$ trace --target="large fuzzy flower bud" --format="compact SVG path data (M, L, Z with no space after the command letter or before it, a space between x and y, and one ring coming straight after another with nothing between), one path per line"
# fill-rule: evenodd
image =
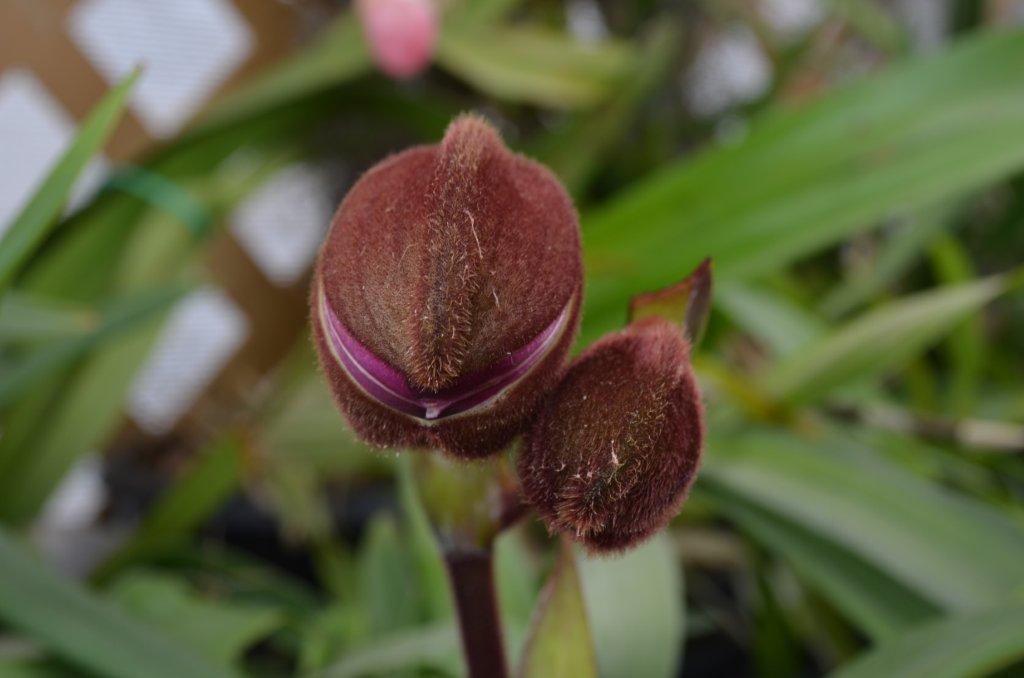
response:
M463 116L451 124L441 144L413 148L380 162L359 180L338 209L319 257L311 298L312 320L320 360L340 408L361 438L377 446L438 447L460 457L478 457L497 451L524 429L543 397L557 381L578 325L582 290L582 266L577 216L568 195L548 169L507 149L495 131L480 117Z
M569 534L595 552L622 550L652 535L674 516L697 472L703 441L703 412L698 389L690 364L690 346L680 326L658 316L639 319L622 331L604 337L582 354L571 366L529 432L517 465L524 492L550 530Z

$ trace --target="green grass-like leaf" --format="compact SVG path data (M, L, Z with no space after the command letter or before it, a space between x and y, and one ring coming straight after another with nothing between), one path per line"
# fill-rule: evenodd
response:
M777 109L754 121L749 135L739 144L708 149L695 157L667 165L622 192L583 219L588 285L583 337L586 342L621 324L630 296L667 285L708 256L713 257L719 279L748 278L771 271L876 225L882 218L921 207L951 195L958 195L1010 174L1024 164L1024 31L1015 30L971 36L942 54L905 63L841 89L797 110Z
M899 467L868 449L846 432L834 431L811 442L787 432L754 429L744 433L714 438L709 442L710 451L702 472L706 478L812 532L835 542L934 604L948 610L980 609L1001 603L1007 595L1024 585L1024 530L995 509L976 500L947 491Z
M100 314L93 309L82 308L33 295L11 290L0 301L0 344L29 344L79 336L95 328L100 321Z
M1010 288L1009 278L1003 276L995 276L981 280L937 288L913 295L871 311L822 337L769 368L761 378L765 390L780 399L795 402L808 402L847 384L880 374L896 365L903 364L955 327L959 323Z
M637 678L665 678L676 675L681 657L682 642L685 635L685 602L682 572L668 536L663 534L615 558L580 558L578 569L601 676L631 676Z
M537 28L474 26L468 28L454 24L443 33L438 46L437 59L442 66L480 90L506 101L530 103L565 109L588 109L611 96L615 87L627 74L636 57L631 47L625 43L609 42L593 45L584 45L560 34Z
M598 676L596 658L577 572L574 552L569 542L564 540L556 565L539 597L524 651L519 675L523 678L584 678Z
M0 240L0 294L4 291L14 277L51 230L66 203L71 190L78 176L92 157L101 149L115 129L129 94L139 75L137 70L107 94L88 116L72 144L22 211Z
M130 615L54 572L30 556L4 531L0 528L0 617L8 624L26 633L49 649L80 668L111 678L138 678L225 677L235 675L230 671L207 663L188 647L177 644L161 631Z
M359 25L352 12L345 12L331 22L308 47L279 63L215 103L197 125L195 131L207 134L224 129L241 121L267 114L309 96L346 82L368 71L371 65L369 54Z
M201 596L183 580L167 575L140 570L133 570L118 578L109 588L108 594L125 609L167 631L169 637L188 645L219 665L230 666L239 659L245 650L281 626L284 620L281 611L272 606L261 603L208 599Z
M444 672L452 663L452 659L458 655L459 643L457 631L452 624L444 623L425 627L420 627L383 636L353 651L322 673L314 674L317 678L351 678L399 672L406 669L428 667Z
M877 648L833 674L834 678L875 678L879 676L898 676L902 678L956 678L992 675L1024 658L1024 605L1017 604L964 615L959 615L927 625Z
M624 75L614 97L597 109L577 116L564 125L532 143L528 152L556 172L572 195L579 196L600 166L601 162L621 139L622 134L645 104L651 93L667 76L670 63L678 51L680 38L679 31L669 22L659 25L648 38L636 58L636 68Z
M104 564L94 575L96 579L105 579L128 563L154 556L181 543L205 522L239 487L242 471L243 442L238 435L227 434L213 442L199 452L192 466L163 494L132 535Z
M111 305L101 313L95 327L90 331L45 344L31 352L12 369L5 372L0 379L0 408L7 406L27 389L73 363L105 340L120 333L128 332L149 321L157 314L166 309L182 295L182 287L177 285L166 288L139 294Z
M876 640L894 637L939 614L939 608L851 551L831 540L823 533L813 531L781 516L761 503L752 502L711 480L704 483L701 488L714 500L716 509L732 520L752 538L787 561L798 575L805 580L862 630Z
M0 460L7 460L0 482L0 519L15 525L23 525L33 518L66 473L81 456L97 448L118 422L125 395L138 368L148 354L161 325L156 317L136 328L135 332L116 336L103 343L83 366L70 379L42 384L47 390L38 395L32 390L29 403L40 397L39 406L29 408L29 412L18 412L14 422L20 430L20 417L28 414L31 444L10 445L6 439L0 439ZM60 396L59 407L54 406L54 396Z

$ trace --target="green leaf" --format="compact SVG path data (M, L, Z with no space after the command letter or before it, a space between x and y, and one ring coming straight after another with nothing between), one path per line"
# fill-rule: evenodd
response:
M968 316L1009 289L1012 281L1004 276L994 276L976 282L942 287L913 295L870 312L842 326L820 340L785 358L767 369L761 380L765 390L780 399L799 403L811 401L849 383L875 376L914 357Z
M453 24L465 30L475 27L491 25L499 22L521 4L523 0L462 0L454 5L445 17L445 26L448 30Z
M74 670L66 664L47 659L19 658L0 658L0 675L4 678L90 678L87 674Z
M909 215L881 246L881 250L873 264L867 269L853 276L832 290L821 303L822 312L831 317L839 317L878 295L923 254L928 244L944 231L952 227L952 214L947 200L937 206L931 206Z
M762 342L777 356L788 356L809 345L826 334L828 330L828 324L783 296L747 283L732 281L718 284L714 302L736 325Z
M134 571L116 579L107 593L134 615L166 630L172 636L196 649L219 664L228 666L240 658L246 649L284 624L280 610L262 604L207 600L191 589L185 582L167 575L141 571Z
M748 136L738 144L714 148L658 170L584 218L588 283L583 340L590 341L608 329L622 324L628 299L634 294L668 285L706 256L714 259L720 279L750 277L774 270L873 226L885 217L914 210L947 196L983 186L1024 166L1024 81L1018 76L1024 64L1024 31L1017 29L971 37L946 52L907 63L843 88L797 110L777 109L755 121Z
M404 669L422 667L445 671L459 662L459 641L455 628L448 623L384 635L372 643L352 651L320 675L324 678L356 678L386 674L391 675Z
M626 74L613 97L598 109L578 116L532 144L528 152L557 173L572 195L579 196L600 166L601 160L622 140L622 136L655 87L663 81L678 50L680 36L678 30L670 22L661 22L645 43L642 53L638 55L636 66Z
M612 95L614 86L625 77L635 58L630 48L620 43L608 42L592 45L579 43L564 35L539 28L474 26L466 29L456 24L443 32L438 46L437 59L442 66L480 90L502 100L568 109L588 109Z
M104 580L126 564L157 555L188 537L206 521L238 488L241 478L244 442L237 436L229 434L216 440L198 454L192 465L160 498L136 530L94 575L97 580Z
M51 399L43 398L34 392L27 399L48 401L46 409L31 408L18 414L32 418L29 422L15 421L21 444L11 451L0 437L0 459L17 456L17 470L0 476L0 516L19 524L31 519L77 458L102 446L119 421L126 395L138 369L149 354L161 325L158 321L136 325L135 331L109 338L94 351L80 368L60 384L49 384ZM180 275L183 268L194 259L200 241L175 222L177 217L151 210L139 221L140 214L128 210L104 213L114 220L91 222L89 230L75 229L46 261L41 277L27 276L30 290L62 298L92 299L110 288L126 292L163 285ZM280 154L254 154L227 164L196 188L206 205L222 212L265 179L267 172L280 165ZM83 286L80 275L95 268L104 269L103 279L94 281L97 289L78 290ZM109 261L110 249L119 255ZM130 259L117 258L128 251Z
M11 290L0 301L0 344L15 344L31 343L76 337L95 329L101 321L99 313L92 309L86 309L34 295Z
M158 319L152 319L134 332L116 336L103 344L71 378L58 385L59 407L52 403L35 418L38 422L30 443L13 450L7 448L4 440L0 438L0 455L5 461L5 472L0 478L0 519L16 525L23 525L32 519L75 461L101 444L119 420L126 393L138 368L148 354L161 325Z
M863 446L849 430L829 431L813 443L783 432L757 429L711 440L702 473L748 501L763 506L804 529L835 542L932 603L951 610L976 609L997 604L1024 583L1024 529L994 509L966 497L954 494L893 464Z
M842 20L884 52L897 53L906 50L908 40L906 32L901 26L898 20L888 8L878 0L831 0L828 4L829 10L837 19Z
M219 677L235 675L228 670L207 663L188 647L177 644L161 631L130 615L54 572L28 555L7 533L0 529L0 618L73 664L96 674L116 678L135 678L142 675L154 678Z
M961 678L965 676L979 676L994 675L1024 658L1024 605L1014 604L971 614L955 616L929 624L890 642L882 645L833 674L834 678L875 678L881 676L898 676L902 678Z
M63 209L77 177L92 157L101 149L115 129L130 91L139 75L137 70L108 93L84 121L74 141L37 191L0 240L0 294L4 291L16 274L46 237Z
M285 365L270 402L260 408L260 448L263 452L260 469L254 478L259 494L269 502L288 538L318 542L328 539L332 530L329 505L323 486L325 482L356 483L375 476L389 474L394 466L393 460L372 450L357 440L334 405L326 382L317 371L311 344L299 341Z
M598 675L594 648L589 629L577 572L574 552L569 542L563 539L558 559L552 572L539 597L524 651L519 675L523 678L584 678Z
M173 286L135 295L127 299L117 301L101 312L100 321L92 331L46 344L31 352L13 368L0 377L0 408L7 406L26 390L48 377L71 365L98 345L113 336L134 330L171 306L182 294L182 286Z
M277 464L311 464L322 474L347 478L376 473L382 474L391 470L391 465L385 457L356 439L332 401L330 391L321 374L313 368L316 360L310 351L300 356L305 370L292 389L277 398L277 407L263 417L261 441Z
M311 617L315 612L324 610L322 594L304 580L296 578L276 567L268 567L267 561L261 557L230 548L213 540L205 540L200 544L188 544L175 551L173 560L169 559L164 563L169 567L176 566L196 573L204 585L208 584L211 591L240 600L260 602L285 611L296 621Z
M409 575L412 568L412 561L407 552L394 520L389 515L377 515L370 524L361 547L358 568L362 604L367 616L370 637L375 637L415 625L419 620L419 611L415 603L419 598L416 583Z
M508 627L525 628L530 621L541 582L540 576L528 535L523 526L503 530L494 540L494 562L496 585L500 611L504 622ZM515 648L508 647L511 655Z
M702 490L714 500L715 509L735 522L754 539L786 560L797 573L866 633L876 640L894 637L940 613L939 608L873 565L820 532L814 532L780 515L763 503L757 503L710 480L704 480Z
M8 471L11 464L17 464L23 462L27 449L31 448L31 439L37 431L37 423L47 416L60 394L61 386L60 379L56 377L51 378L21 398L6 412L2 413L3 436L0 436L0 493L6 480L11 475Z
M985 337L982 317L977 315L965 319L952 329L945 348L950 364L950 381L947 393L948 409L952 415L962 417L970 414L978 394L981 381L981 371L984 365ZM963 246L950 234L944 234L932 244L930 255L939 280L948 284L969 281L975 277L974 268Z
M641 678L663 678L677 675L684 635L684 600L682 571L668 538L663 533L643 545L614 558L582 558L578 565L581 583L601 675Z
M281 114L287 121L275 126L278 116L232 125L218 134L198 141L185 139L153 159L141 174L151 183L176 185L173 197L144 203L136 196L113 190L103 192L89 208L75 214L52 246L44 249L25 273L24 291L93 305L114 289L130 290L142 280L165 282L189 262L209 231L201 232L198 222L216 224L248 190L253 190L283 163L280 137L288 133L297 135L295 120ZM259 150L277 141L274 151ZM182 203L175 210L167 209L175 202Z
M369 70L371 62L361 29L352 11L342 14L323 30L319 36L300 52L282 61L217 101L196 127L196 131L206 134L237 124L241 120L272 112L297 100L351 80Z
M320 671L337 661L353 643L353 638L358 638L361 631L361 612L358 607L341 603L335 603L310 615L306 615L301 631L297 673L304 674Z
M748 576L756 592L752 591L752 638L748 641L753 661L753 676L793 676L799 674L803 661L801 649L791 622L794 606L783 598L785 588L775 581L769 563L754 563Z
M403 511L404 522L409 535L409 546L420 584L428 617L435 619L447 619L453 616L453 608L450 587L442 554L428 517L422 505L413 475L412 462L408 455L400 455L398 462L398 472L400 500Z

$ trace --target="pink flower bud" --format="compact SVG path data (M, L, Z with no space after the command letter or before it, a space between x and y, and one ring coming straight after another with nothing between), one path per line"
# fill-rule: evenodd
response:
M690 346L679 325L654 316L637 320L623 331L603 337L574 361L528 433L518 461L518 470L524 493L551 531L565 532L595 552L621 550L647 538L666 525L676 513L698 470L703 441L703 410L698 389L690 364Z
M357 0L356 7L373 58L383 72L396 79L407 79L419 73L429 65L435 49L439 31L439 16L432 0Z
M578 325L582 290L582 266L577 216L566 192L547 168L509 151L494 130L481 118L466 115L453 122L440 145L415 147L381 162L358 181L338 209L318 261L311 299L312 321L320 360L338 405L359 435L371 444L389 447L437 447L461 457L478 457L497 451L525 428L545 394L556 384Z

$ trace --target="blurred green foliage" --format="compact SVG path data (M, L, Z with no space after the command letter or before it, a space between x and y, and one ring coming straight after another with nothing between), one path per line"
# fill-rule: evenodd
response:
M187 445L193 455L88 582L71 582L31 556L30 526L74 463L109 445L134 374L151 349L168 306L204 276L201 260L233 206L289 161L345 161L357 169L407 143L435 140L452 114L475 106L494 116L512 144L548 163L564 180L581 207L588 279L583 345L623 322L629 297L678 279L707 255L716 261L716 310L696 363L707 401L710 433L703 472L683 512L666 534L619 559L593 560L560 549L529 524L498 538L498 581L510 656L523 658L526 675L549 675L535 663L557 653L574 675L647 676L837 671L844 676L982 676L1024 659L1024 419L1021 231L1024 203L1024 30L981 27L965 13L952 42L930 56L912 56L902 27L872 0L831 1L820 26L796 42L778 40L739 3L631 3L605 8L613 38L584 42L567 30L561 11L515 0L461 0L447 12L434 70L413 84L392 84L375 75L354 16L345 10L297 53L215 103L186 133L142 159L137 170L170 189L151 201L116 181L71 216L60 217L75 177L113 129L134 80L129 78L98 105L55 170L0 243L0 674L145 676L266 675L459 675L462 668L444 569L404 461L369 451L349 436L316 372L305 338L268 378L270 385ZM708 32L748 23L771 58L776 80L763 97L706 119L681 105L677 84ZM266 509L285 543L309 557L309 572L287 572L221 541L206 526L240 494ZM382 484L390 498L350 535L340 533L332 499ZM834 64L855 51L871 53L871 73L851 78ZM573 641L571 648L528 639L531 619Z

